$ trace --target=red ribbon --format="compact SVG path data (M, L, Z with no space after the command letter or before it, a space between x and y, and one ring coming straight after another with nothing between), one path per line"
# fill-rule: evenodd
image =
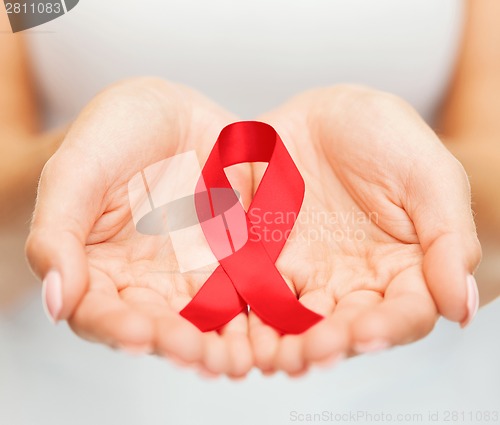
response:
M204 166L195 196L197 214L206 238L215 255L221 240L233 237L233 254L224 258L218 255L219 265L191 301L180 313L204 332L218 329L249 306L264 322L284 334L300 334L323 318L301 304L292 292L277 269L275 263L298 216L304 196L304 181L277 132L268 124L251 121L232 123L222 130ZM216 230L208 224L207 214L213 217L223 214L228 204L214 205L210 197L211 190L232 189L223 168L245 162L269 162L268 166L247 213L239 203L234 190L229 191L231 199L229 205L240 209L242 220L238 225L237 213L225 218L223 232ZM234 235L241 235L242 225L247 236L242 247L236 246ZM276 217L280 215L292 219L275 220L271 225L266 217ZM269 237L270 233L281 237Z

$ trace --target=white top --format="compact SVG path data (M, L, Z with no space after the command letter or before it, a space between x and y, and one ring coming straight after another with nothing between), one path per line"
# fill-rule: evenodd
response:
M292 95L308 88L344 82L361 83L393 92L408 99L421 112L429 118L443 92L452 69L461 29L462 2L457 0L407 0L403 2L395 0L259 0L240 2L229 0L185 0L181 1L149 0L137 2L84 0L66 16L39 28L48 33L34 33L29 36L38 77L50 116L57 121L70 119L101 88L121 78L136 75L156 75L191 85L245 118L250 118L282 102Z
M152 74L191 85L248 119L304 89L343 82L362 83L404 96L429 120L444 93L452 71L462 26L462 2L457 0L321 0L185 1L145 0L135 2L84 0L66 16L27 33L48 125L70 120L100 88L126 76ZM478 415L499 406L500 349L497 328L500 318L499 301L482 310L468 329L462 332L456 324L441 320L432 334L420 342L383 353L350 359L333 370L316 371L299 380L291 380L282 375L265 379L255 370L246 381L234 383L224 379L215 382L202 380L192 371L179 369L159 358L135 358L77 339L64 324L54 328L45 320L37 292L18 312L0 316L0 425L70 425L195 424L287 424L300 421L300 414L309 413L328 414L390 414L394 423L442 423L448 418L447 409ZM396 413L423 415L421 421L396 420ZM429 420L428 413L439 414L438 422ZM377 421L358 418L359 424Z

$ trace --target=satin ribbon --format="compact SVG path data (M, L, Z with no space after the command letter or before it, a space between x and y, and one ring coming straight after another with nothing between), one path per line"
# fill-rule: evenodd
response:
M248 306L267 324L284 334L300 334L323 318L301 304L292 292L277 269L275 263L298 216L304 197L304 181L277 132L268 124L252 121L232 123L223 129L206 162L195 193L195 203L199 221L209 245L217 256L217 248L221 241L235 236L241 240L242 231L249 236L243 246L235 248L233 254L219 259L219 265L191 301L180 313L202 331L209 331L219 329L242 311L248 311ZM246 162L267 162L268 166L247 213L243 209L234 192L230 191L232 199L222 203L241 209L239 216L244 220L238 220L238 213L225 218L223 231L214 229L206 215L215 217L224 213L225 206L214 205L210 197L213 189L232 189L223 168ZM292 220L276 220L269 225L265 217L278 217L280 214ZM267 225L267 231L282 237L263 237Z

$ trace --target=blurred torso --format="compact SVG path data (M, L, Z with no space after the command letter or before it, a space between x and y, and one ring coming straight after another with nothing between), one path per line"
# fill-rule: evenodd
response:
M346 82L361 83L397 94L407 99L427 118L431 117L450 77L460 38L462 14L462 2L458 0L412 0L403 2L395 0L315 0L309 1L289 0L238 2L227 0L206 1L190 0L180 2L155 0L137 2L84 0L67 15L39 28L49 33L33 33L28 36L35 70L50 122L70 120L97 91L118 79L135 75L156 75L192 86L245 118L251 118L279 104L294 94L313 87Z

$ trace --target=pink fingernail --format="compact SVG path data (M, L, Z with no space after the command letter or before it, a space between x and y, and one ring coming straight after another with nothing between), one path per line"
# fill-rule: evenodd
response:
M383 340L373 340L369 342L357 343L354 346L355 351L359 353L372 353L380 351L385 349L389 347L389 343L387 341Z
M62 284L61 275L55 270L50 270L45 277L42 284L42 299L44 310L50 322L56 325L63 307L62 290Z
M473 275L468 275L466 280L467 296L467 317L459 324L462 328L466 327L473 319L478 311L479 305L479 296L477 284L475 279Z

